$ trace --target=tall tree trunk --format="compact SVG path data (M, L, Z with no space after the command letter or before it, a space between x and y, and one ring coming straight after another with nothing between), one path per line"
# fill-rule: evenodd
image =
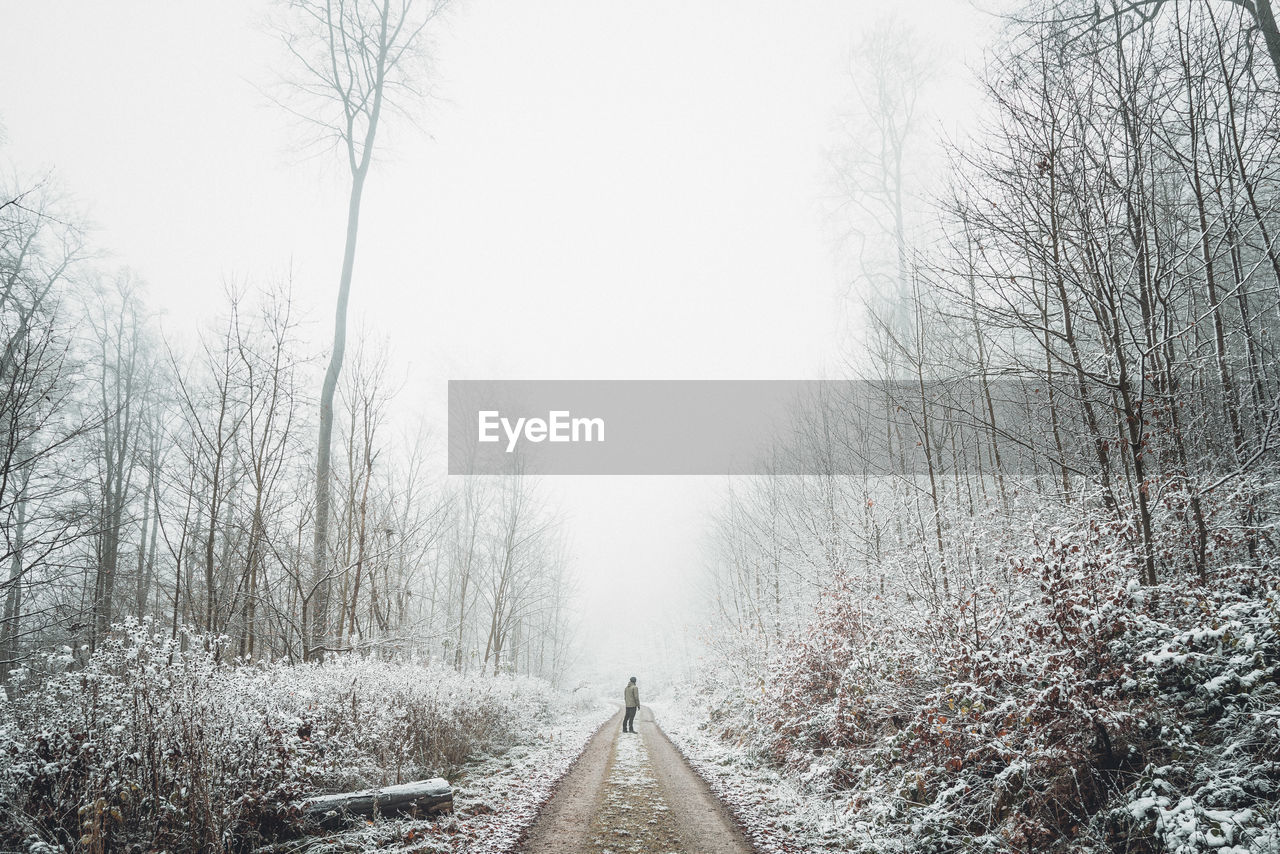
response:
M10 686L10 673L18 664L18 641L22 611L22 586L24 573L25 539L27 503L25 496L28 474L24 473L22 485L16 504L14 524L12 531L12 550L3 617L0 627L0 685L4 685L12 697Z
M1278 78L1280 78L1280 26L1278 26L1272 0L1252 0L1255 13L1255 19L1262 34Z
M1082 412L1092 443L1098 467L1098 472L1103 492L1103 503L1108 510L1116 511L1117 503L1111 479L1109 454L1089 392L1089 384L1073 322L1073 307L1067 291L1066 282L1062 267L1062 252L1060 228L1057 207L1057 175L1058 165L1055 159L1050 161L1049 176L1050 187L1049 212L1054 283L1063 325L1062 334L1068 348L1075 377Z
M1197 117L1198 110L1193 97L1193 81L1190 58L1184 60L1184 76L1188 97L1188 128L1191 148L1190 152L1192 189L1196 205L1199 230L1199 244L1214 335L1214 351L1223 401L1231 431L1234 453L1239 454L1244 442L1240 422L1237 398L1229 367L1224 324L1215 275L1213 254L1210 247L1209 224L1199 162L1200 126Z
M925 331L923 314L924 308L920 300L918 285L913 278L913 301L915 305L916 341L915 368L922 418L922 441L929 481L933 526L938 554L944 601L949 601L950 593L949 573L945 551L942 527L939 492L936 479L934 452L929 415L930 407L924 379L923 365L925 357L924 342Z
M325 642L328 632L328 617L332 580L327 556L331 492L331 451L334 415L334 397L345 354L347 314L358 234L360 207L367 167L367 159L364 166L353 170L348 212L345 247L335 314L334 342L323 383L320 404L320 419L316 462L315 503L315 519L312 562L315 594L310 643L305 655L308 660L323 660Z

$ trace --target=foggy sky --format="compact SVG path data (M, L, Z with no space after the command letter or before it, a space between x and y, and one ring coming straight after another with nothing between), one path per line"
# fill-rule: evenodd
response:
M396 405L404 420L422 412L442 431L445 380L494 378L797 379L831 375L844 352L841 298L847 276L833 250L828 152L850 93L844 62L859 32L888 6L873 2L733 3L461 0L436 32L432 99L418 110L420 129L392 117L365 195L351 306L351 329L385 341L404 386ZM121 2L106 4L55 2L6 5L0 36L0 73L8 83L0 108L0 163L23 176L49 173L97 225L93 241L142 277L170 335L188 335L221 305L224 280L266 284L292 274L294 292L316 342L330 335L346 208L346 175L338 157L297 153L297 128L271 100L284 55L262 26L268 6L252 0L198 4ZM652 650L633 653L635 636L654 635L697 567L702 524L717 490L715 478L555 478L543 484L565 513L583 590L584 640L609 668L657 667ZM974 59L986 21L960 0L911 5L945 69L941 88L955 85L961 61Z

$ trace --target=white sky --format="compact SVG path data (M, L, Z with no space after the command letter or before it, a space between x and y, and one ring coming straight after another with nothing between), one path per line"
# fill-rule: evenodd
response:
M895 4L891 0L694 2L589 0L460 0L436 34L433 100L420 109L422 132L400 121L389 128L365 195L350 318L387 342L407 380L400 404L443 424L444 381L451 378L700 378L799 379L830 375L839 358L841 281L823 212L831 187L825 154L849 93L844 62L861 29ZM170 334L185 334L221 306L223 279L270 281L292 266L295 293L319 342L330 335L346 209L344 168L336 157L296 155L292 122L260 92L278 79L283 54L263 31L263 0L223 0L213 3L47 1L5 5L0 15L1 161L24 176L50 171L98 227L94 242L142 276ZM624 647L620 617L633 637L654 627L697 565L703 513L713 500L714 482L675 478L576 478L545 483L569 517L593 648ZM976 56L987 21L962 0L934 0L902 6L949 74ZM609 656L623 670L646 662Z

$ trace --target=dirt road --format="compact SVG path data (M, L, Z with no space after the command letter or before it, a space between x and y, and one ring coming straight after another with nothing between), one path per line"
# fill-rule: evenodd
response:
M621 713L612 718L591 740L583 754L559 786L519 850L525 854L749 854L753 851L727 812L685 762L658 727L648 709L642 706L637 719L636 734L621 734Z

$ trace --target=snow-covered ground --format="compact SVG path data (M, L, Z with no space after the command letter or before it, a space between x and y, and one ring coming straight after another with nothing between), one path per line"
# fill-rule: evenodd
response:
M1089 772L1106 785L1075 806L1072 851L1140 850L1195 854L1276 854L1280 849L1280 620L1274 586L1242 585L1229 591L1160 588L1157 608L1135 584L1114 598L1123 626L1100 643L1119 676L1095 677L1099 693L1126 714L1110 730L1117 766L1107 766L1106 742L1080 752L1066 779L1083 788ZM677 692L654 710L662 728L710 787L728 806L761 852L860 852L1044 850L1015 837L1011 829L1052 798L1063 803L1073 793L1056 787L1063 780L1061 743L1010 742L999 729L988 747L979 724L971 722L947 737L972 740L958 760L943 765L923 750L907 751L902 745L931 737L928 727L910 726L910 715L946 723L946 717L904 708L908 726L867 732L866 741L786 753L786 769L767 750L775 731L760 721L769 711L766 694L752 696L712 679L715 688ZM1027 715L1032 701L1006 689L1011 706ZM796 681L796 673L772 668L771 681ZM985 704L1000 713L999 695ZM837 681L851 683L849 674L835 673ZM987 749L1000 760L982 761Z
M296 849L318 854L329 852L392 852L396 854L425 854L439 852L466 852L470 854L503 854L513 850L561 779L581 753L592 734L617 710L617 706L600 699L569 697L548 712L531 719L511 720L514 744L468 760L454 782L454 814L434 820L384 820L341 833L306 840Z
M240 850L256 844L284 851L318 850L505 851L514 843L592 733L616 708L583 690L569 695L536 678L455 673L452 668L418 662L398 664L359 658L337 659L320 667L265 663L233 666L219 663L200 638L173 640L142 622L121 627L80 670L53 656L44 666L45 677L25 679L17 696L0 700L0 849L48 853L72 850ZM444 776L455 786L457 815L440 821L380 821L324 838L292 839L299 828L299 803L314 795L392 785Z
M731 811L757 849L765 854L793 854L810 851L815 854L846 849L841 840L847 840L855 829L848 820L847 804L817 796L758 760L747 744L723 741L711 733L704 710L690 698L681 697L651 707L661 727L688 762Z

